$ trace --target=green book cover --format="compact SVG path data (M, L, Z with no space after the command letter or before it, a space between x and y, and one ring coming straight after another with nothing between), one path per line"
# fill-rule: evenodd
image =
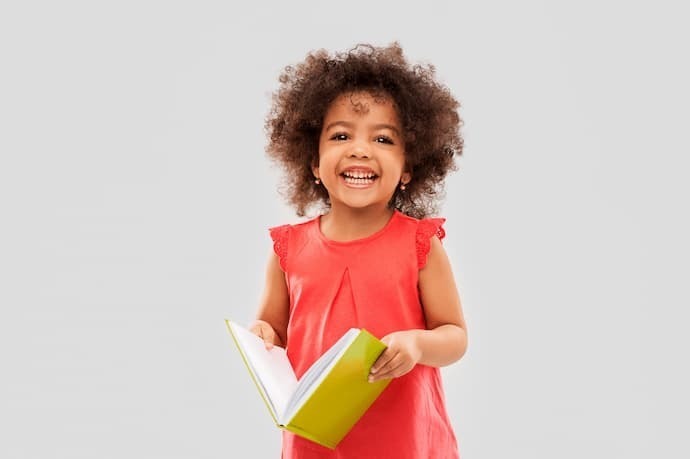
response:
M351 328L307 370L298 382L284 349L276 346L268 352L260 338L230 320L226 320L226 324L240 355L277 426L329 448L334 449L391 381L385 380L369 383L368 376L372 365L387 346L364 329Z

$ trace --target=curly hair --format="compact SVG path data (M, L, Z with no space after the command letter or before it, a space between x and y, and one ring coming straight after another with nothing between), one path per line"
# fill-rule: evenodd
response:
M462 121L457 111L460 105L447 88L435 80L435 69L433 65L409 65L397 41L386 47L377 47L367 44L359 44L350 50L332 55L323 49L310 52L300 64L285 67L279 78L280 86L272 96L272 106L264 124L269 140L265 150L269 158L280 165L285 173L282 191L299 216L304 216L311 205L321 204L327 209L330 205L327 192L323 186L315 186L312 167L319 159L318 147L324 116L331 103L341 94L364 90L377 97L388 97L396 108L403 131L406 167L412 174L412 179L403 193L397 188L388 205L410 216L422 218L436 212L436 204L443 191L444 180L448 172L457 169L454 159L462 154L463 140L460 131Z

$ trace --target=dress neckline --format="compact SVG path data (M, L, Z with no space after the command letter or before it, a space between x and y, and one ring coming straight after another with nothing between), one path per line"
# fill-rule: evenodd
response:
M314 220L315 224L314 225L315 230L320 240L332 245L344 246L367 242L380 236L386 232L391 227L393 223L398 217L400 213L396 208L388 221L382 228L367 236L360 238L347 241L338 241L327 238L321 230L320 223L322 215L317 216Z

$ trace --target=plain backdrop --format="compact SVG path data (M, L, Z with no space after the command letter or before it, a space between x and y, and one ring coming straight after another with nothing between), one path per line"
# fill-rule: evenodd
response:
M688 27L680 2L594 1L303 2L141 1L3 1L0 10L0 448L1 458L278 458L281 438L234 350L222 319L250 322L261 294L264 264L271 248L267 227L299 220L277 192L281 173L266 160L264 122L281 70L316 49L343 51L362 41L382 46L398 40L412 63L430 63L460 102L466 146L459 170L448 178L441 214L447 218L445 246L453 265L469 329L469 350L461 361L442 370L450 415L464 458L688 458L688 375L688 183Z

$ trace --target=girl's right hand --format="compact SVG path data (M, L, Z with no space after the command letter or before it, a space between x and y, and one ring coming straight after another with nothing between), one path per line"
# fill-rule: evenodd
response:
M280 339L273 328L268 322L258 319L253 322L249 328L249 331L258 336L264 340L265 348L268 350L272 349L274 345L280 345L282 344Z

